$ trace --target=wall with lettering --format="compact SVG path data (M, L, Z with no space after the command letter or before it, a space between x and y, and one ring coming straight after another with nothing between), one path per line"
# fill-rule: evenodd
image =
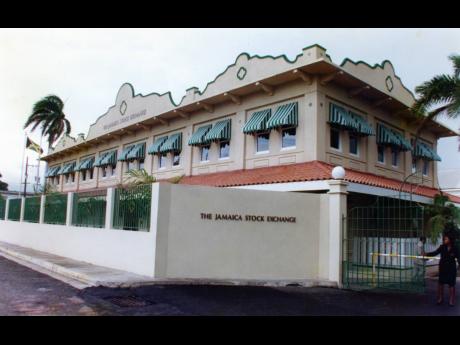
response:
M177 185L161 184L159 202L157 238L156 276L171 278L232 279L271 280L318 279L320 232L327 232L328 210L328 195L244 190Z

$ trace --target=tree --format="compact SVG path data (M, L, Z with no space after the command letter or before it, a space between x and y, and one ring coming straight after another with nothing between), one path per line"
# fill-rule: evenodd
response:
M457 118L460 114L460 55L451 55L449 58L453 65L454 74L450 75L443 74L435 76L430 80L416 87L415 91L419 96L411 109L413 113L422 119L417 131L417 138L423 128L427 125L428 121L433 119L442 113L452 118Z
M460 217L460 208L456 207L454 204L450 203L448 197L442 194L439 194L434 197L432 204L425 207L425 236L431 239L432 243L435 243L441 234L448 232L454 233L455 237L459 238L460 232L459 233Z
M51 147L64 132L66 135L70 134L71 128L70 122L67 120L63 111L64 103L57 95L48 95L35 103L33 107L32 113L28 118L24 125L24 129L32 125L31 131L34 131L37 127L41 125L42 136L47 136L48 146Z
M145 169L136 170L132 169L127 172L128 176L128 179L126 180L129 185L135 185L150 184L156 182L156 180L154 176L149 175Z
M7 191L8 189L8 184L2 181L0 181L0 191ZM2 174L0 172L0 178L2 178Z

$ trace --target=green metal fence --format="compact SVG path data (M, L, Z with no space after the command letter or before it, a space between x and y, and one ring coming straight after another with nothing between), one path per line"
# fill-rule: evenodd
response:
M67 194L52 194L46 196L45 203L44 219L44 223L51 224L58 224L65 225L66 221L67 203Z
M77 226L100 228L105 227L106 201L107 190L102 191L75 193L74 195L72 215L72 225Z
M21 207L21 199L19 198L15 199L10 199L9 201L8 220L17 221L21 220L20 219Z
M39 222L40 214L41 197L39 196L35 196L33 197L29 197L25 199L24 212L24 221L28 222L37 223Z
M6 204L6 200L4 198L0 196L0 219L3 220L5 219Z
M343 282L346 287L359 289L378 288L419 292L423 292L425 285L425 261L417 257L421 255L421 249L418 244L423 231L423 208L413 202L394 198L379 197L375 203L369 206L355 207L348 211L348 216L344 220L344 243Z
M147 184L128 188L115 188L114 199L113 228L118 229L137 231L149 231L150 225L151 195L151 184Z

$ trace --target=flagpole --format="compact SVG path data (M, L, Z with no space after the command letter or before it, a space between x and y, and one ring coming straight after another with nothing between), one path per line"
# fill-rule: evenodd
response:
M24 130L24 138L23 153L22 157L21 172L20 181L18 191L18 196L20 196L21 192L22 176L23 178L24 168L24 162L26 149L27 135L27 134Z
M38 154L37 165L37 169L36 184L36 188L38 191L38 187L40 186L40 167L41 159L40 161L41 155L41 151L39 150ZM42 136L40 136L40 150L42 146Z

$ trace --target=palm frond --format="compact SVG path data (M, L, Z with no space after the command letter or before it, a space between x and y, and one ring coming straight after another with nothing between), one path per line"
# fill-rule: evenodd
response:
M454 69L454 75L457 79L460 78L460 55L456 54L454 54L448 57L452 61Z
M127 172L128 177L126 181L129 185L152 184L150 183L152 183L156 182L156 178L153 176L148 174L148 172L144 169L132 169Z

